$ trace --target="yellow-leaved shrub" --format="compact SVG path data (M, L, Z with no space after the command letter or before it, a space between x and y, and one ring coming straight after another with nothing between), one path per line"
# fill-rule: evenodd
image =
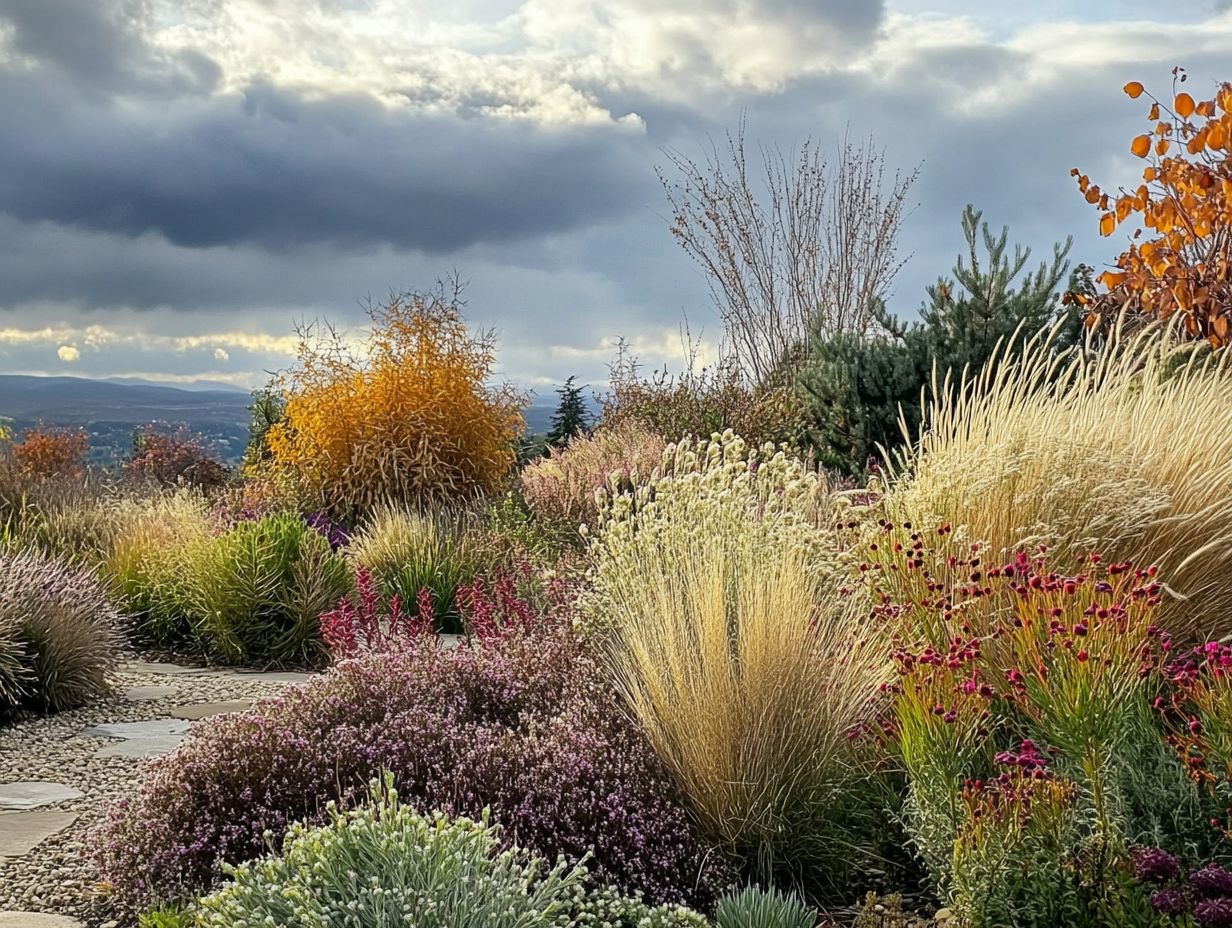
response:
M380 501L427 504L483 495L499 489L515 460L515 443L524 428L520 397L514 390L489 384L494 362L494 341L490 333L471 333L462 318L460 294L438 290L400 296L370 310L371 332L363 344L354 349L332 330L317 338L307 331L301 341L298 365L281 378L285 404L284 417L270 428L265 438L272 466L293 471L317 507L340 514L367 511Z

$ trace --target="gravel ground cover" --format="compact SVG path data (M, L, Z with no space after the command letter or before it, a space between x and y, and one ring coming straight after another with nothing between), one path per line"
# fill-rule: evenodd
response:
M131 661L117 676L114 697L81 709L50 716L27 719L0 730L0 913L51 913L74 918L90 928L129 928L98 889L96 876L80 854L82 835L100 818L108 803L139 783L144 751L166 751L177 735L155 735L146 739L105 737L86 732L96 726L121 724L120 731L134 730L123 724L159 720L163 730L174 733L217 711L235 711L255 699L276 694L306 677L295 674L247 674L241 672L183 667L162 662ZM19 805L31 788L11 787L9 792L19 797L6 809L3 804L4 784L55 784L82 795L37 806ZM33 830L35 839L41 826L68 825L21 854L19 834Z

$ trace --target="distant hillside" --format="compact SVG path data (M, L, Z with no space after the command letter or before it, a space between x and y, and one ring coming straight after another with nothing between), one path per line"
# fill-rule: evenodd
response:
M204 382L173 386L128 378L93 379L57 376L0 375L0 417L11 418L16 435L38 424L85 428L90 435L92 461L109 464L129 454L135 429L152 422L183 425L211 441L220 457L233 463L242 458L248 437L250 395L234 387ZM559 398L552 392L534 398L524 412L529 434L546 434Z
M221 457L232 462L242 457L248 439L249 395L233 388L208 389L197 383L190 389L144 382L16 375L0 375L0 415L11 419L17 435L38 424L84 428L90 435L92 461L108 463L124 456L130 451L134 430L153 421L184 426L207 437Z

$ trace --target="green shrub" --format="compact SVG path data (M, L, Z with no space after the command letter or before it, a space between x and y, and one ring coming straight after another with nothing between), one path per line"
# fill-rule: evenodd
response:
M716 928L814 928L818 920L817 913L795 896L785 893L773 888L765 889L751 885L738 894L724 897L718 904L715 916Z
M125 529L120 532L103 567L114 600L134 618L136 636L163 646L190 645L209 657L231 662L301 663L313 661L322 654L318 619L351 589L350 575L344 559L332 551L329 542L294 513L278 512L253 521L240 521L216 533L207 504L199 494L183 491L131 505Z
M108 692L108 676L118 660L120 620L93 575L36 552L0 554L0 721L26 710L44 712L74 708Z
M208 653L230 661L289 663L314 662L322 653L318 616L333 607L350 589L350 575L343 557L333 552L327 539L294 514L280 513L252 522L242 522L230 531L193 547L188 552L189 596L193 633Z
M477 520L467 512L445 512L429 513L387 504L377 507L347 548L354 566L371 571L385 602L397 596L406 610L414 610L420 590L425 588L430 591L438 627L449 632L461 632L461 620L455 599L458 587L474 578L481 568L481 558L476 541Z
M188 490L127 502L120 506L122 527L118 530L102 566L102 575L113 600L133 620L132 631L138 641L165 646L179 645L191 640L193 629L193 608L190 567L191 555L209 544L212 538L207 517L207 505L201 494Z
M383 788L373 783L373 805L343 813L330 806L331 823L321 828L292 827L281 855L230 869L231 883L196 903L192 924L198 928L244 928L270 925L289 926L355 925L364 928L423 928L480 925L490 928L528 928L557 925L575 887L584 880L585 871L561 861L549 868L542 859L512 849L500 850L500 827L463 818L450 821L440 812L425 816L401 805L390 783Z

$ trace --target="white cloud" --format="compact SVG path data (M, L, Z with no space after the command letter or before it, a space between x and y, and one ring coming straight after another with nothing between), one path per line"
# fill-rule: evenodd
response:
M214 350L213 355L216 360L224 362L229 361L230 357L229 353L223 348L219 347Z
M72 363L80 360L81 355L79 350L76 346L70 345L60 345L57 350L57 354L60 360L67 363Z

